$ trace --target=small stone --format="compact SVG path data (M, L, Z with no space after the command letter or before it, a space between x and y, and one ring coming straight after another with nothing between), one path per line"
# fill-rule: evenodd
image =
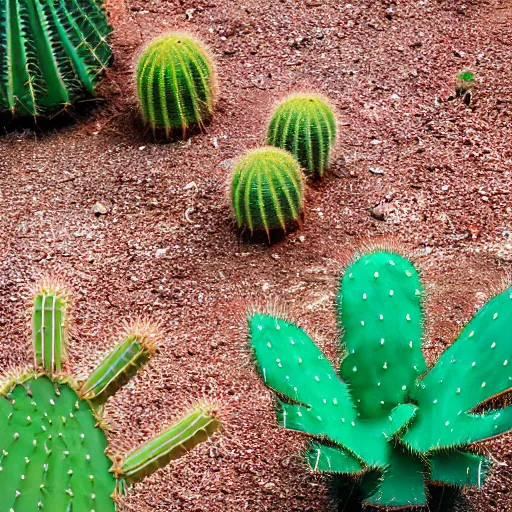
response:
M386 172L384 170L378 167L370 167L369 169L371 173L381 175L382 175Z
M96 202L93 206L92 211L93 209L93 212L96 216L105 215L108 211L107 207L100 202Z

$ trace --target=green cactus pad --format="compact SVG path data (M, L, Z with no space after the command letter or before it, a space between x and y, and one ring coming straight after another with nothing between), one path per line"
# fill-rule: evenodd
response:
M0 411L0 501L4 511L24 512L40 510L85 512L96 511L115 512L115 504L111 497L115 489L115 478L109 471L112 463L105 453L107 442L104 432L97 426L97 420L87 402L80 400L72 387L62 382L52 382L47 376L28 380L15 386L0 398L2 405Z
M385 415L398 404L402 403L413 387L415 380L426 368L421 348L423 323L421 302L422 288L417 271L409 261L396 253L385 250L363 255L347 268L342 279L337 305L339 323L344 332L342 342L347 354L341 365L340 374L350 387L353 399L362 418L373 418Z
M419 507L427 504L424 478L428 470L423 462L410 456L408 453L404 453L399 450L394 450L389 461L389 465L385 470L382 475L376 490L364 499L364 505L369 506L389 508Z
M288 399L291 403L278 402L277 419L285 428L301 431L319 437L324 437L346 449L369 466L376 467L385 467L388 463L388 459L391 447L387 440L403 428L414 417L415 407L409 404L402 404L382 418L363 420L359 418L350 398L348 386L340 380L330 363L305 332L290 322L268 315L256 313L249 320L251 343L258 369L266 385Z
M321 178L329 164L331 152L334 146L336 138L336 120L332 109L325 98L314 94L295 94L282 101L273 114L268 128L267 143L273 146L279 147L290 152L295 156L306 173Z
M403 439L412 449L422 452L443 448L465 445L500 434L512 428L512 407L480 414L471 414L472 409L498 395L512 388L512 339L510 333L512 322L512 287L492 299L478 312L463 330L457 340L445 351L436 364L412 391L411 396L419 406L419 413L417 419L408 431L404 434Z
M189 35L181 33L172 33L150 43L141 56L138 63L136 77L139 102L143 118L146 124L150 126L154 133L162 129L168 138L178 132L185 136L189 127L198 125L202 127L212 116L216 83L214 66L208 51L203 44Z
M303 175L297 162L291 154L281 149L270 147L265 147L250 151L238 161L234 169L230 185L231 202L234 214L239 228L248 228L251 232L258 231L265 231L268 235L272 229L279 229L285 231L290 223L299 219L302 210L304 189L303 182Z
M491 465L490 461L485 457L473 454L450 450L451 451L437 452L430 457L431 470L430 475L430 481L459 487L472 486L482 487L489 472Z
M342 449L334 446L330 446L317 442L311 442L306 453L304 454L309 467L313 471L355 475L365 470L365 466L355 457Z
M82 386L80 392L81 397L88 400L92 400L97 404L103 403L119 389L124 384L147 362L149 358L155 351L155 347L149 333L145 332L145 325L136 325L130 329L124 340L117 345L102 361L88 379Z
M107 41L110 29L100 0L0 0L0 110L9 110L16 116L36 116L54 113L89 95L94 96L96 87L103 72L110 64L112 55Z
M67 304L65 293L58 287L52 290L52 286L49 282L42 289L38 291L33 300L32 313L33 335L33 341L35 360L36 366L45 368L48 372L59 372L62 367L62 363L66 356L67 334Z
M118 470L120 478L129 484L144 478L165 465L170 461L183 456L200 443L208 439L221 426L214 411L209 407L198 407L175 424L130 454L126 458L120 465Z

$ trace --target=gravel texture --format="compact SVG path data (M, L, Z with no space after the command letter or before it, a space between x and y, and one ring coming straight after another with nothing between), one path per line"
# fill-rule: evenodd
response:
M215 398L225 403L226 431L128 492L124 510L142 512L330 511L326 480L305 472L299 456L304 437L276 428L270 394L256 377L245 348L245 316L248 305L278 300L293 318L298 318L330 357L337 358L333 304L340 265L364 238L386 236L413 252L429 285L427 359L433 362L475 310L512 269L512 27L512 7L507 0L424 1L257 0L173 1L155 0L109 0L116 63L102 84L103 105L57 129L13 129L8 122L0 141L0 294L0 369L30 364L25 299L39 276L52 271L68 283L74 291L74 325L69 370L87 375L103 352L112 346L124 318L147 314L161 321L166 341L147 368L109 402L107 409L115 426L108 438L121 450L133 447L176 417L196 399ZM224 194L227 176L238 154L261 143L272 107L283 94L299 89L320 91L331 98L339 117L339 142L328 179L307 189L304 226L275 244L248 243L237 235ZM138 122L132 79L135 59L142 46L157 34L178 28L192 31L209 44L217 60L220 92L215 117L205 133L171 144L155 143ZM512 511L512 436L483 444L497 464L482 492L469 491L464 511ZM467 67L476 73L477 85L471 106L447 99L454 93L454 76Z

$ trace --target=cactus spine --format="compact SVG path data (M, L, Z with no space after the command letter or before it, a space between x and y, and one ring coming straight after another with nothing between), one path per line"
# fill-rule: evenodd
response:
M235 167L231 178L230 189L232 208L239 228L246 228L252 231L265 231L270 238L270 231L277 228L285 231L290 223L299 219L302 210L304 189L302 172L297 162L291 154L281 149L270 147L265 147L250 151L239 160Z
M336 122L334 112L325 98L314 94L294 94L284 99L278 106L273 114L268 128L267 143L291 152L297 159L307 174L318 178L322 177L329 164L331 152L334 146L336 138Z
M107 41L110 30L103 8L103 0L54 0L50 2L39 0L0 0L0 110L9 110L16 116L36 116L54 113L89 95L94 96L96 87L103 72L110 64L112 55Z
M294 324L272 315L256 313L249 317L250 341L258 370L267 386L278 394L277 420L283 427L304 432L315 437L304 455L310 468L315 471L334 473L357 482L360 486L364 504L389 509L427 506L427 485L434 483L457 488L482 485L490 469L490 462L485 456L469 452L469 445L495 436L512 429L512 407L501 408L497 403L493 409L477 414L472 411L483 404L491 404L494 397L510 391L512 352L508 327L512 321L512 287L494 297L478 312L433 367L427 372L421 349L423 323L421 301L423 293L419 277L411 262L394 252L378 250L360 255L346 270L342 278L337 305L339 324L343 330L342 349L345 354L338 374L306 333Z
M201 127L212 117L216 83L214 64L207 49L201 42L186 34L180 33L172 33L150 43L141 56L137 65L136 80L140 107L145 123L150 126L154 133L163 130L168 138L180 131L184 138L189 127L197 125Z
M56 512L89 512L93 511L116 512L118 506L114 496L132 483L140 480L210 437L220 426L216 407L200 404L174 425L127 456L120 456L113 462L106 453L109 449L104 431L105 421L102 405L154 352L154 337L149 324L134 324L119 345L99 365L82 387L71 375L66 375L62 370L62 356L65 352L67 337L67 311L69 296L63 287L45 281L38 289L33 302L33 341L36 364L36 369L12 372L0 387L0 483L1 509L8 511L50 510Z

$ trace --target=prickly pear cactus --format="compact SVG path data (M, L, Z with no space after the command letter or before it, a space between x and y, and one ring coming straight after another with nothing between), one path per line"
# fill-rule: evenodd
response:
M103 72L110 64L112 55L108 42L110 30L103 8L103 0L0 0L0 110L9 110L16 116L33 116L46 115L60 111L88 95L94 97L96 87Z
M45 282L34 296L32 307L32 330L35 368L7 374L0 388L0 509L10 512L24 512L42 510L57 512L116 512L117 498L128 485L141 480L172 460L181 456L214 433L220 426L214 406L198 405L173 426L129 454L110 457L107 453L115 453L108 446L104 430L105 424L103 405L128 378L136 373L155 350L155 334L149 324L135 323L130 326L119 344L111 351L87 380L82 383L62 371L66 350L69 296L62 287Z
M273 114L268 128L267 143L291 152L297 159L304 170L309 175L321 178L329 165L331 152L334 146L336 138L336 122L334 112L326 99L316 94L294 94L283 100Z
M232 208L239 228L249 229L251 233L258 231L265 231L270 238L270 231L275 229L286 230L290 223L299 219L302 210L304 189L303 182L303 176L298 163L290 153L274 147L264 147L250 151L239 159L233 171L229 188L230 192Z
M139 103L144 121L155 132L164 131L168 138L178 132L184 137L191 126L202 126L212 117L216 83L215 70L209 52L203 44L188 34L180 33L171 33L150 43L140 57L137 67L136 78Z
M490 469L490 461L471 445L512 429L512 407L489 409L493 398L512 389L512 340L509 327L512 321L512 287L494 297L477 313L432 369L427 372L421 349L423 334L422 299L423 293L418 274L411 262L393 251L378 250L360 255L346 270L341 280L337 308L344 356L338 373L306 333L295 324L272 315L257 313L249 315L250 342L258 370L267 386L277 393L277 420L286 428L301 431L313 437L304 458L313 471L333 473L357 482L364 497L363 504L388 509L427 506L427 485L446 485L452 488L482 485ZM486 412L474 414L475 407L487 404Z

